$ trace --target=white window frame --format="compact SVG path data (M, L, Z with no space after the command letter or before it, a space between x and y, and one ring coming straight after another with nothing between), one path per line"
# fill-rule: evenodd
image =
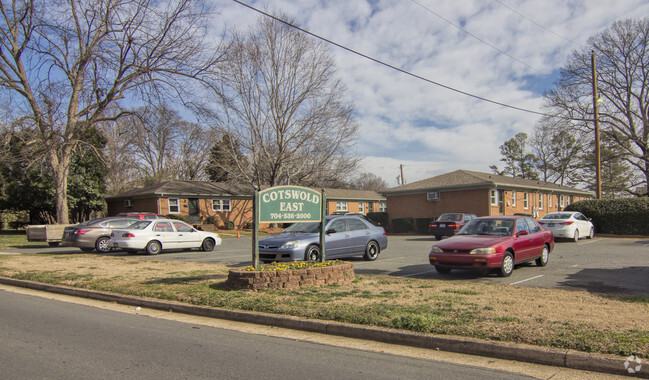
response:
M544 195L543 193L539 193L538 206L540 210L544 209Z
M523 195L524 195L523 200L523 205L525 210L528 210L529 208L529 192L524 192Z
M563 195L559 195L559 205L561 208L565 207L565 196Z
M498 206L498 192L496 189L492 189L491 191L490 189L490 202L491 206Z
M176 214L180 213L180 200L177 198L169 198L168 201L168 205L169 213L172 214ZM175 211L171 208L174 207L177 209ZM172 205L172 203L175 203L175 205Z
M336 211L339 212L348 212L348 202L346 201L336 201Z
M517 193L514 189L512 192L512 207L516 207L516 200L517 202L516 195Z
M387 202L379 202L379 212L387 212Z
M427 192L427 200L430 201L439 201L440 199L440 193L438 192Z
M553 194L548 194L548 207L551 208L553 207Z
M364 215L365 211L365 203L363 202L358 202L358 211L359 213L363 213Z
M215 211L231 211L231 203L230 199L212 199L212 210Z
M127 207L133 207L133 201L130 199L125 199L124 202L124 206Z

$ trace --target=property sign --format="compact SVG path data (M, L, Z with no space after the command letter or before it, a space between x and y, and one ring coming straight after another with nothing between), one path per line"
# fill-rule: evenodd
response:
M308 188L296 186L277 186L259 192L259 223L284 223L307 222L321 222L321 204L322 200L321 193Z

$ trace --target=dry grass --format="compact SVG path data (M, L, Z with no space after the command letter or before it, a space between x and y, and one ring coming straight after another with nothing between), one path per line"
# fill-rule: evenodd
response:
M223 287L229 268L220 264L145 260L135 257L117 257L77 254L73 255L28 255L0 256L0 276L31 280L140 296L144 296L226 308L288 314L297 316L406 329L414 331L467 336L487 339L519 342L587 351L649 357L649 296L630 297L597 295L586 292L433 280L401 279L384 276L359 276L350 286L334 286L286 291L281 290L255 292L229 291Z

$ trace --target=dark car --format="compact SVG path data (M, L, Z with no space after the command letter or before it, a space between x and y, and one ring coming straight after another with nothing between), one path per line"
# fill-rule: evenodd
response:
M453 236L469 221L478 217L474 214L466 213L447 213L442 215L435 221L431 221L429 224L429 232L435 236L436 240L440 240L446 236Z
M537 266L545 266L554 247L554 240L552 231L544 229L532 218L519 216L478 217L465 225L457 235L432 245L429 255L429 260L439 273L448 273L453 269L470 269L482 271L497 269L500 276L507 277L512 273L515 264L536 260Z
M63 233L62 244L66 246L71 246L80 248L83 252L89 252L96 250L101 253L108 253L111 249L108 243L112 230L118 228L123 229L140 220L134 217L124 217L108 217L95 219L65 228Z
M325 218L325 259L348 257L362 254L366 260L376 260L381 250L386 249L388 241L384 228L373 224L363 217L352 215L330 215ZM321 252L319 242L320 222L306 222L293 224L280 233L259 239L259 257L262 262L286 261L319 260Z

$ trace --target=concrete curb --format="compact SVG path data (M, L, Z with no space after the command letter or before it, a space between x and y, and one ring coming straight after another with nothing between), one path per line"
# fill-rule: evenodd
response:
M311 320L294 317L255 312L237 311L129 296L64 286L46 284L0 277L0 284L104 301L165 311L272 326L381 342L421 348L438 349L444 351L460 353L562 367L588 371L634 376L640 378L649 378L649 363L644 363L639 372L629 373L625 366L626 357L613 355L584 353L579 351L542 347L524 344L488 341L471 338L417 333L385 328L354 325L331 321Z

